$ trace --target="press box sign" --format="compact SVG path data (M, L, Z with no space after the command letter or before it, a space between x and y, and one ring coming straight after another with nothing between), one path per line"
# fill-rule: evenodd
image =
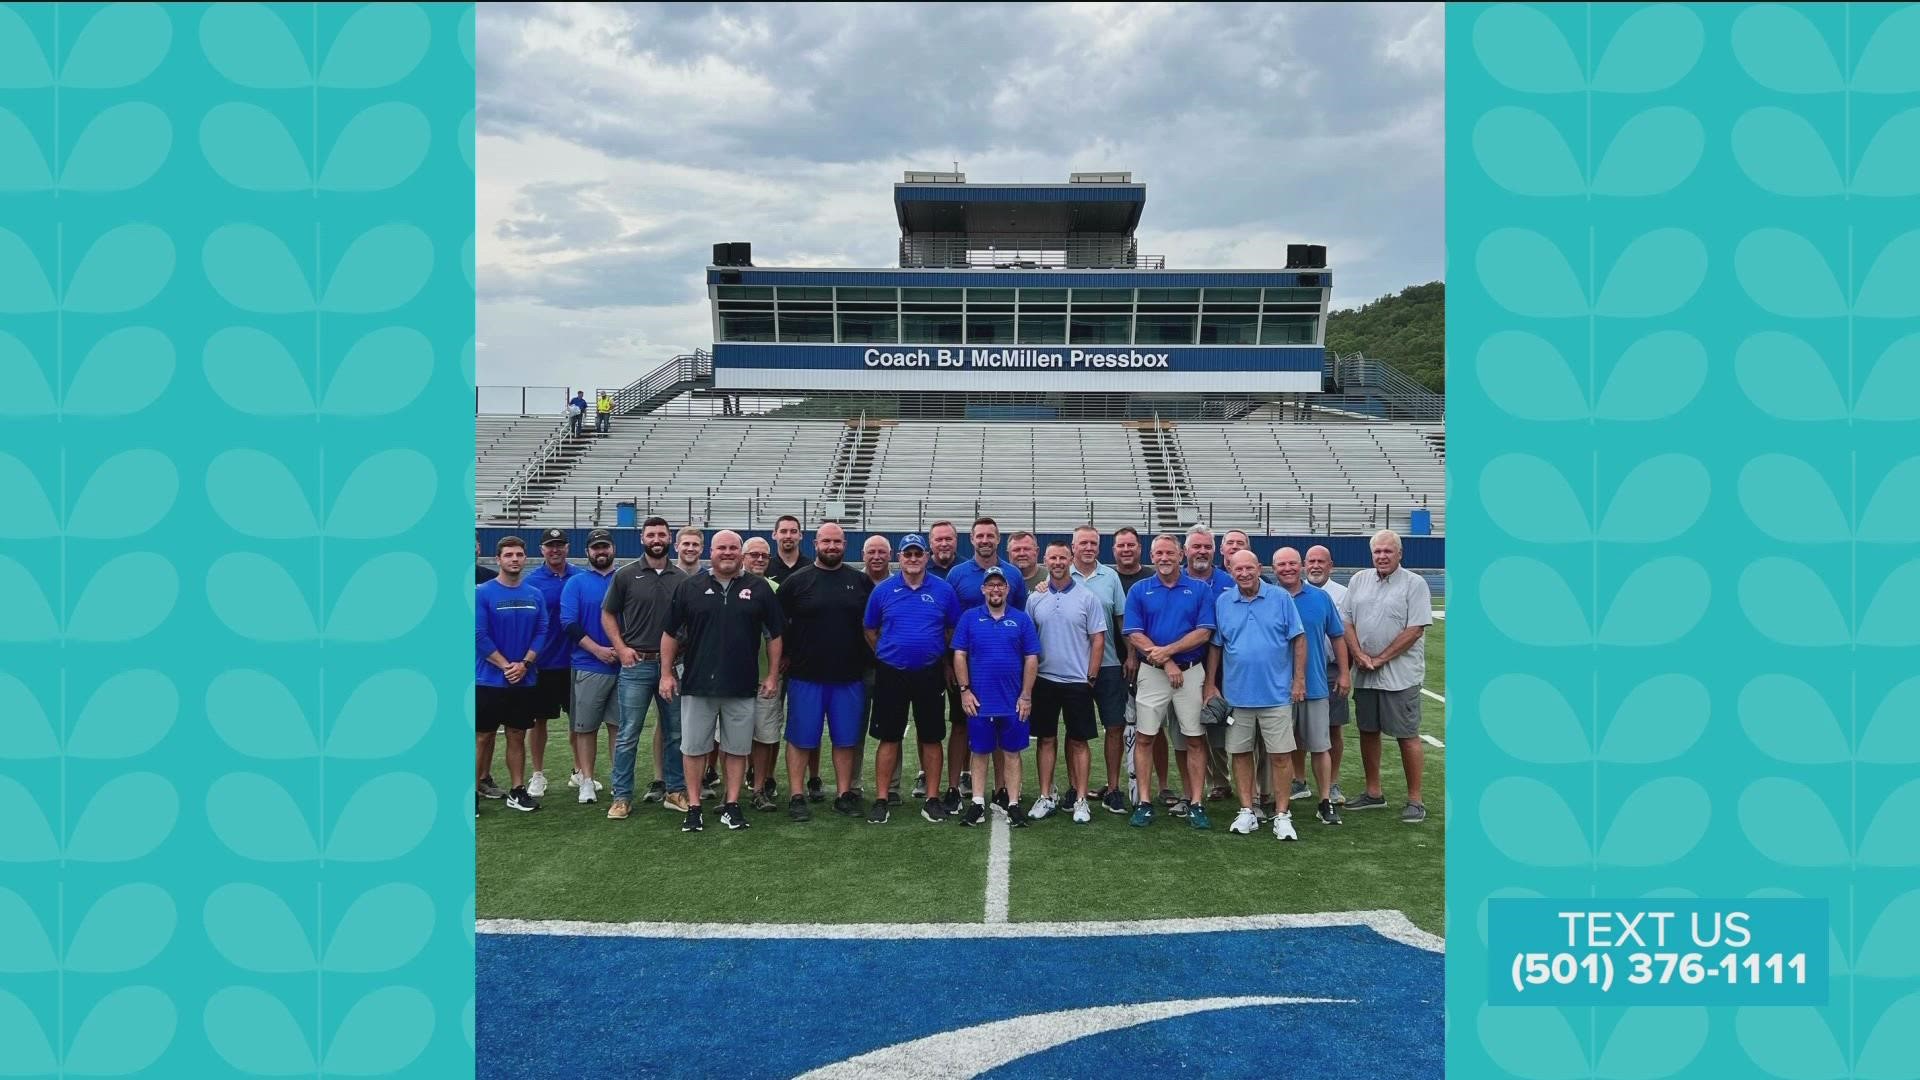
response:
M987 349L913 348L898 350L870 348L863 351L863 366L873 369L906 368L957 370L976 369L1003 370L1165 370L1170 368L1171 353L1135 350L1101 351L1074 349Z

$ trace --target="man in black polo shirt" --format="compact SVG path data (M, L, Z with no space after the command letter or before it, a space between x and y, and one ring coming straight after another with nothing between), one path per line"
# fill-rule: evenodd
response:
M788 678L787 763L792 790L788 813L797 822L811 819L801 783L810 753L819 749L823 723L830 737L836 787L835 812L858 816L863 810L851 792L854 782L854 764L861 750L866 703L865 671L872 664L863 624L866 603L873 586L866 573L844 563L845 535L840 525L825 522L816 531L814 561L792 574L777 592L787 623L785 658Z
M686 769L688 810L681 831L702 831L700 788L691 781L717 742L722 755L725 791L721 820L731 831L749 825L737 801L753 739L755 695L768 698L776 694L782 657L783 612L766 579L742 570L742 540L736 532L722 529L711 540L709 569L684 581L675 592L661 639L662 667L661 692L670 697L681 691L682 750ZM762 640L767 651L767 675L758 674ZM676 679L672 670L676 661L684 662L684 678ZM685 635L684 655L676 635Z
M684 812L679 705L660 683L663 670L658 644L668 616L674 591L687 577L669 557L671 529L665 518L649 517L642 526L643 557L619 569L613 576L602 605L603 628L620 661L617 692L620 720L613 761L613 802L607 817L621 821L631 812L637 748L648 708L657 704L664 747L662 763L653 780L662 798L648 798Z
M773 531L774 551L765 575L778 586L784 586L788 578L808 564L804 560L801 553L801 525L798 519L791 515L783 515L777 521Z

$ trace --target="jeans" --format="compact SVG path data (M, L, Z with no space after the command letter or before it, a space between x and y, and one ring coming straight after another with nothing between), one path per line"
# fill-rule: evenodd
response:
M596 414L596 431L600 433L608 433L610 430L610 413L602 412Z
M636 752L649 705L657 702L664 738L662 779L670 792L685 788L681 749L681 726L677 702L658 695L661 667L658 659L620 668L618 687L620 723L615 746L613 769L613 798L631 800L633 794Z

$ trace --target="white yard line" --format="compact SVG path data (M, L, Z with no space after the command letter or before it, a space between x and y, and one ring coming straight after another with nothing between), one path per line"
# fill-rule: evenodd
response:
M985 895L985 923L991 925L1008 923L1010 879L1010 828L1006 816L999 812L989 812L990 836Z
M1422 733L1420 737L1425 742L1437 748L1444 749L1446 745L1442 741L1428 734Z
M1446 619L1446 612L1443 610L1435 610L1430 613L1437 619Z
M911 939L1135 936L1343 926L1365 926L1392 940L1433 952L1444 952L1444 939L1420 929L1397 910L1371 910L1348 912L1279 914L1249 916L1093 922L793 924L676 923L666 922L603 923L555 920L477 919L476 932L486 934L621 937L679 939Z
M1422 686L1421 690L1422 694L1427 697L1444 704L1446 700L1443 696Z

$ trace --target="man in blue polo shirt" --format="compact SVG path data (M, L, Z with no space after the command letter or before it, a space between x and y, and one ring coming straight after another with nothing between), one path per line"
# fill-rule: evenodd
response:
M950 567L944 577L955 592L961 611L970 610L984 603L981 585L987 568L998 567L1006 575L1010 590L1008 604L1018 610L1025 610L1028 590L1019 567L999 556L1000 533L994 518L981 516L973 524L970 536L974 557ZM950 756L950 782L946 804L956 813L962 797L961 789L976 781L984 787L986 776L973 777L966 767L965 719L957 687L950 684L948 690L949 718L954 727ZM1004 787L1004 767L996 754L996 773ZM931 777L925 783L937 785L938 777Z
M1041 646L1036 626L1028 614L1007 605L1011 579L996 566L986 571L981 582L985 603L962 614L953 639L955 673L966 717L973 772L984 777L990 755L1000 751L1010 758L1008 811L1009 827L1023 827L1028 819L1019 804L1021 771L1018 755L1029 743L1029 725ZM962 826L977 826L987 814L985 784L976 787L961 819Z
M1257 828L1254 747L1256 734L1264 745L1273 792L1288 790L1289 756L1294 746L1293 703L1305 701L1308 646L1300 617L1292 598L1281 588L1261 580L1259 558L1248 549L1230 556L1230 566L1237 588L1216 598L1216 621L1206 695L1221 691L1234 704L1225 735L1240 796L1240 809L1229 831L1248 835ZM1298 839L1285 803L1275 812L1273 830L1278 840Z
M1229 796L1228 783L1232 768L1225 747L1226 726L1224 722L1229 714L1229 701L1211 695L1202 702L1202 722L1208 739L1207 774L1203 782L1207 799L1223 799ZM1213 532L1205 525L1196 525L1185 534L1185 575L1209 586L1215 595L1231 592L1236 586L1232 578L1224 569L1224 553L1216 557L1216 541ZM1179 817L1183 810L1177 803L1173 813ZM1184 757L1181 762L1184 771Z
M1277 584L1293 598L1307 636L1308 663L1306 699L1294 705L1295 745L1292 758L1295 791L1308 770L1306 756L1310 754L1320 796L1317 811L1323 825L1341 825L1340 811L1331 800L1332 771L1331 754L1332 725L1329 704L1332 689L1348 679L1348 658L1344 628L1333 595L1306 580L1301 555L1293 547L1281 547L1275 554L1273 564Z
M531 750L532 763L527 785L529 793L538 798L544 795L547 787L544 766L549 721L558 719L567 706L571 687L572 642L564 639L560 608L562 591L568 578L580 572L569 564L568 533L562 529L550 528L543 531L541 539L542 564L527 574L526 581L540 592L546 604L548 623L537 664L541 677L534 688L536 709Z
M504 726L507 736L506 756L511 786L506 802L510 809L526 812L538 810L538 803L524 785L526 731L534 727L536 707L532 689L538 677L537 661L540 643L547 637L547 608L538 590L522 581L526 552L522 539L511 536L501 539L496 547L499 573L495 580L476 586L476 781L486 775L493 755L495 731Z
M1190 809L1190 823L1194 829L1209 829L1200 785L1204 784L1207 743L1200 716L1206 672L1206 645L1216 624L1210 587L1181 573L1181 542L1174 535L1164 533L1154 539L1150 552L1156 576L1137 582L1128 593L1123 629L1138 659L1136 702L1136 773L1143 778L1151 775L1152 748L1170 718L1187 745L1182 776ZM1144 784L1130 824L1146 828L1154 814Z
M876 660L872 732L879 744L875 764L876 796L866 820L879 825L889 821L888 788L899 755L910 709L914 718L922 768L927 775L939 777L946 719L943 697L948 675L947 648L960 611L952 588L943 580L926 573L928 546L921 534L907 534L900 543L900 571L875 588L867 600L863 622L865 634ZM929 822L943 822L950 814L942 801L928 796L922 814Z
M561 593L562 640L571 644L572 688L567 712L575 764L573 782L578 789L578 803L593 803L601 785L594 777L597 734L606 728L610 762L615 754L620 718L617 696L619 661L601 618L603 602L614 572L614 545L611 531L597 528L589 533L588 572L569 574Z

